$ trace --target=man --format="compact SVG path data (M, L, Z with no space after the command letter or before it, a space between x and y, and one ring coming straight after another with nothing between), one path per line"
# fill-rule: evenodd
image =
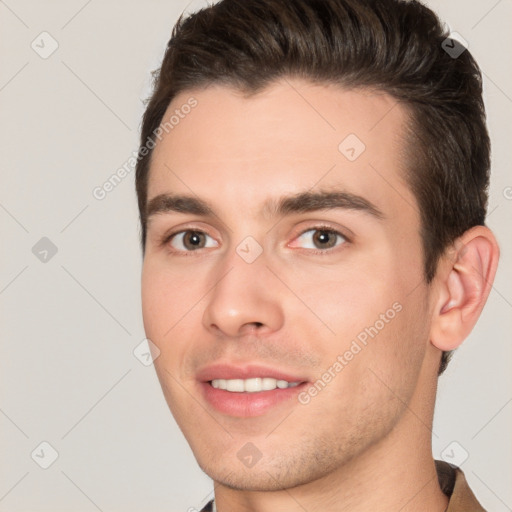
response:
M414 0L225 0L177 22L144 116L136 180L142 228L144 259L142 278L143 314L146 333L159 355L154 364L169 407L203 470L215 481L215 498L203 510L232 511L483 511L459 469L432 459L431 432L437 381L451 355L473 328L487 299L499 259L496 238L484 224L489 176L489 148L479 70L470 53L447 35L433 12Z

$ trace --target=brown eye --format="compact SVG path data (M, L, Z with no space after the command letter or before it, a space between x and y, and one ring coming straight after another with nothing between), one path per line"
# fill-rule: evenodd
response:
M178 251L189 252L209 247L215 247L216 242L210 243L208 239L214 240L205 233L201 231L190 230L186 230L173 235L170 242L171 246Z
M347 240L342 234L334 230L323 228L313 228L304 232L297 238L300 247L308 249L317 249L324 250L331 249L346 242Z
M335 246L337 241L337 236L335 232L329 231L317 231L313 237L313 241L318 248L323 249L327 248L331 248Z

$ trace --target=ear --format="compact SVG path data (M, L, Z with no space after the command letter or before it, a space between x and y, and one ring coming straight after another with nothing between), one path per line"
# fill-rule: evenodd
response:
M455 241L454 246L442 257L435 278L439 293L433 314L430 337L431 342L434 346L443 351L450 351L458 347L471 331L479 317L492 287L499 258L499 247L493 234L486 226L475 226L467 231Z

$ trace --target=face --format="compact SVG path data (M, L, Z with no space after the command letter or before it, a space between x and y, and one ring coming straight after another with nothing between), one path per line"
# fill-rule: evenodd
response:
M149 218L142 281L144 323L147 336L160 350L155 366L166 400L202 468L217 482L237 489L268 490L304 484L340 470L399 430L408 404L414 400L427 351L430 308L424 277L419 215L416 201L403 178L405 110L386 94L289 80L276 83L250 98L222 85L180 94L170 105L163 122L192 97L197 104L157 144L152 159L148 191Z

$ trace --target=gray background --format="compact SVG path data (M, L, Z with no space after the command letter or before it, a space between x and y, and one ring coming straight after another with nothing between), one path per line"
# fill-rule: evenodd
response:
M150 71L158 66L175 20L183 10L193 11L206 4L179 0L127 2L119 0L70 0L66 1L0 0L0 126L2 258L0 268L0 295L2 340L0 414L0 511L193 511L209 498L213 484L201 472L167 408L152 366L146 366L132 353L144 338L140 309L140 257L136 205L132 172L100 202L91 194L137 150L142 101L150 92ZM477 496L491 512L512 511L512 385L510 332L512 313L511 245L512 189L510 130L512 111L511 32L512 0L433 0L428 2L468 43L485 73L485 95L493 147L493 175L488 224L497 234L503 253L497 280L479 324L456 355L441 381L433 437L434 456L440 459L442 451L461 461L464 471ZM59 456L46 470L39 466L51 462L51 449L40 443L48 442ZM52 49L52 38L59 46L47 59L39 55ZM48 241L38 242L46 236L59 251L53 256Z

